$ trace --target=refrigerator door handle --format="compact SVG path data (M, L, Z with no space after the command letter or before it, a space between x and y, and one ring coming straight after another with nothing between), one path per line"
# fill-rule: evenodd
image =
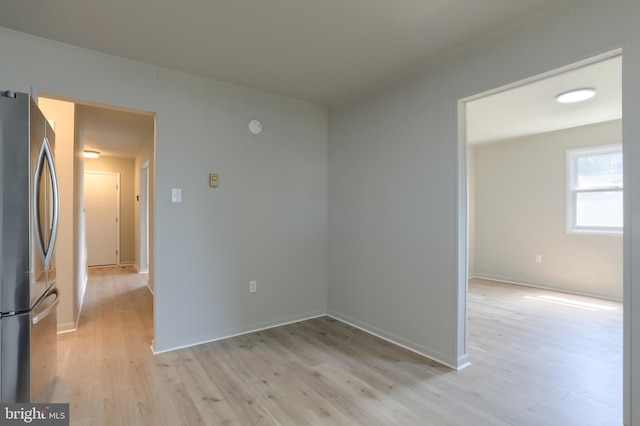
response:
M58 289L54 287L54 288L49 291L33 309L37 310L39 305L43 303L47 299L52 296L55 296L55 300L45 309L41 312L33 316L32 320L32 324L35 325L40 321L46 318L50 313L54 311L58 304L59 304L60 300Z
M53 257L58 232L59 222L60 196L57 176L53 154L47 139L46 142L48 155L46 156L49 167L52 185L53 197L52 199L53 203L52 227L48 250L49 260Z
M34 197L33 201L34 205L35 225L35 232L41 259L45 271L47 271L51 262L54 252L54 248L58 232L59 212L59 191L53 156L50 146L46 137L44 137L38 158L34 181ZM41 218L39 205L40 203L40 184L42 177L42 173L45 166L45 160L50 172L53 193L52 202L52 222L50 239L46 247L43 240L41 228Z

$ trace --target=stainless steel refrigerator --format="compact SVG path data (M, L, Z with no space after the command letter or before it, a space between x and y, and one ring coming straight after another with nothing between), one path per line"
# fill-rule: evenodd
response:
M54 162L54 131L29 94L0 91L0 382L0 402L48 402L56 372L57 354L57 327L56 308L60 300L55 279L54 250L58 227L59 209L59 194Z

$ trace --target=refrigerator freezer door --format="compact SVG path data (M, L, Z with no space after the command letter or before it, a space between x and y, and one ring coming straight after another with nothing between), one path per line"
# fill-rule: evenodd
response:
M57 326L56 309L60 299L56 288L54 286L39 302L32 311L23 314L4 317L0 319L0 384L0 403L41 403L48 402L57 370L57 336L56 332Z
M0 374L1 378L0 397L0 403L28 403L30 398L30 351L31 317L28 312L24 314L4 317L0 321Z
M31 316L32 329L31 332L31 363L30 367L31 387L31 403L42 403L49 402L49 399L56 374L57 366L57 317L56 312L57 306L60 300L58 291L54 286L32 311Z

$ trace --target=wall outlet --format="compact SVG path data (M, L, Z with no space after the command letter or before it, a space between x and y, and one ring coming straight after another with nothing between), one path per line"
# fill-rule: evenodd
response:
M540 255L536 255L535 259L536 263L542 263L542 256Z
M250 287L249 291L252 292L256 292L256 283L257 285L256 281L250 281Z

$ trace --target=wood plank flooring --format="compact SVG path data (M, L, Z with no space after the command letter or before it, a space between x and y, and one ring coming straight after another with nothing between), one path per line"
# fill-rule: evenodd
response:
M59 355L58 376L53 393L53 402L70 402L71 425L500 425L622 425L622 307L620 303L472 279L469 288L469 349L472 365L459 373L328 317L324 317L154 356L149 348L152 338L152 297L145 285L146 276L127 268L102 268L91 271L78 331L58 335Z

